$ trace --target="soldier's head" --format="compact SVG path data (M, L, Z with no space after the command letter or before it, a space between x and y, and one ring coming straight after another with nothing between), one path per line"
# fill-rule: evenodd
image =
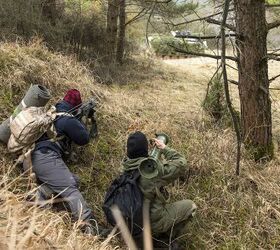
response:
M146 137L142 132L138 131L137 132L130 134L127 141L127 154L128 158L133 159L141 157L148 157L148 141Z
M66 94L63 99L63 100L69 104L73 107L75 107L81 104L82 102L81 95L79 91L80 90L75 89L72 89L68 90Z

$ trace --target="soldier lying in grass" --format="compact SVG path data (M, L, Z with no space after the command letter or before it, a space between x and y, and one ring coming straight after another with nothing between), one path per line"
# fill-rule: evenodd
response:
M88 206L85 200L79 190L78 185L78 177L71 173L64 161L66 153L70 151L71 144L74 143L81 146L85 145L89 142L90 136L86 128L80 120L73 115L68 115L82 103L80 92L76 88L68 91L63 100L56 104L56 110L60 115L57 116L54 122L55 129L59 140L55 141L51 140L46 133L36 142L34 150L31 155L32 165L32 170L36 175L38 183L40 186L37 193L37 200L42 201L49 199L53 196L59 196L64 201L71 212L72 217L74 221L80 220L82 225L81 228L86 234L97 234L99 230L98 226L93 217L92 211Z

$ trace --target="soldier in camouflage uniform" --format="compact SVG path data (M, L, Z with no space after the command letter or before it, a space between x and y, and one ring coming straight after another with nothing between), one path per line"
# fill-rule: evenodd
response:
M165 163L157 159L157 167L153 172L147 173L144 176L142 173L139 181L139 186L143 193L145 199L150 200L150 216L152 232L155 237L158 235L169 234L167 239L168 241L171 231L172 233L172 238L178 237L184 233L185 225L190 218L194 216L197 208L194 202L188 199L179 201L172 203L167 203L165 197L161 191L166 186L174 181L182 175L185 170L187 162L185 158L181 154L167 146L160 141L155 139L155 144L160 150L165 159ZM148 158L148 141L145 135L141 132L137 132L130 135L127 142L127 157L123 162L124 171L129 171L135 169L139 169L140 163Z

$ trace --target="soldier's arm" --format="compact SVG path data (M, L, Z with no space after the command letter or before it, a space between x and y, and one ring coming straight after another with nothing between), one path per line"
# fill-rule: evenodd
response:
M87 144L89 141L90 140L89 133L86 128L78 119L71 117L72 118L68 118L64 125L64 126L63 132L76 144L80 146Z
M167 162L163 167L163 174L162 179L163 179L169 183L173 182L175 180L182 175L187 165L187 162L184 156L177 152L177 151L166 146L163 150L162 148L162 152Z

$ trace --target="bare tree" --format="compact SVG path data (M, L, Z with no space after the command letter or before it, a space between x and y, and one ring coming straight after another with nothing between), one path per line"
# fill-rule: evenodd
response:
M114 60L115 54L116 44L118 32L118 16L119 12L118 5L118 0L110 0L108 1L107 18L107 30L106 28L107 34L106 40L107 42L107 52L110 57Z
M243 139L246 147L251 150L256 160L264 158L270 159L273 155L272 132L271 103L269 93L268 63L267 52L267 35L269 26L266 22L265 11L265 1L258 1L236 0L234 2L236 17L236 31L238 35L236 42L238 50L238 59L239 79L238 83L241 108L241 123Z
M246 148L253 153L255 160L267 159L268 160L273 157L272 129L271 108L271 104L269 90L269 83L278 76L271 79L268 78L268 60L280 60L278 53L267 53L267 33L272 29L280 26L280 20L271 23L267 23L266 18L266 7L265 0L233 0L233 8L228 8L227 12L234 12L234 22L228 24L227 20L220 21L219 16L225 12L221 11L205 17L201 17L172 25L176 26L197 21L205 21L209 23L222 26L222 30L228 29L235 32L237 57L223 55L224 59L236 61L239 73L238 83L229 79L229 82L233 82L238 85L241 108L241 128L242 140ZM177 51L188 54L195 54L201 56L211 57L217 59L222 59L222 56L209 54L197 53L177 49ZM225 38L228 35L224 34L221 38ZM203 38L206 39L211 39L211 36ZM215 37L220 38L221 34ZM225 1L222 6L229 1ZM225 61L223 65L227 65ZM272 8L271 4L269 7Z
M126 1L124 0L119 0L119 27L117 44L116 61L121 64L122 64L124 55L125 41L126 22L126 11L125 7L126 5Z

